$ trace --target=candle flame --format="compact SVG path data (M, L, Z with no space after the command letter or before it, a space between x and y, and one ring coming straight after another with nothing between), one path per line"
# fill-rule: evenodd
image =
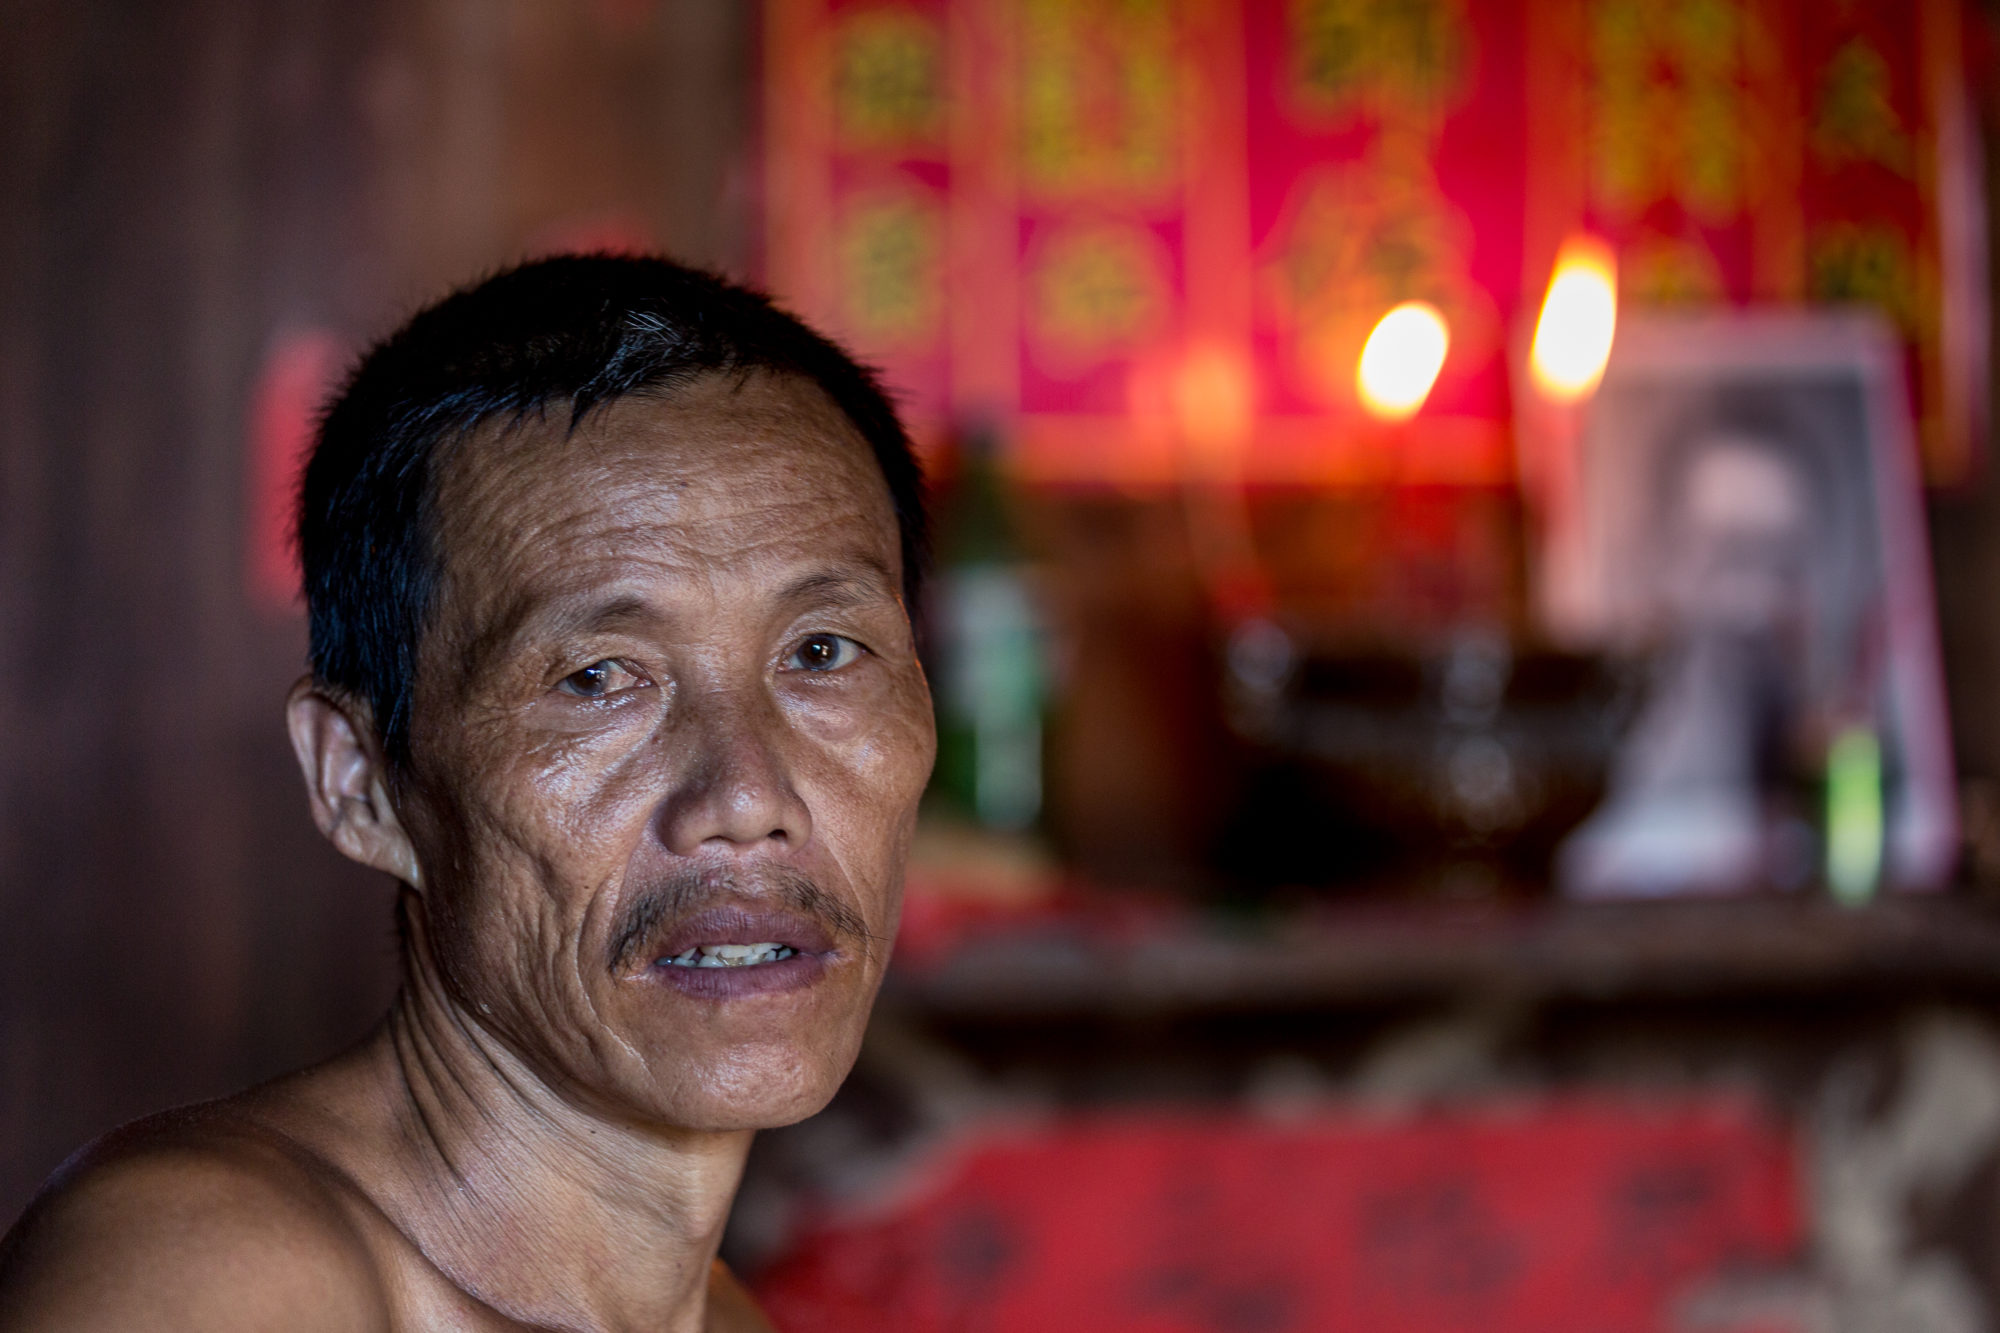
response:
M1441 313L1431 304L1410 300L1393 308L1378 322L1363 348L1357 371L1357 387L1362 404L1376 417L1393 422L1411 417L1421 408L1440 374L1449 346L1449 329Z
M1566 243L1559 254L1535 332L1530 358L1531 375L1544 394L1559 401L1574 401L1592 393L1606 368L1615 332L1617 308L1615 258L1606 244L1591 237L1577 237Z

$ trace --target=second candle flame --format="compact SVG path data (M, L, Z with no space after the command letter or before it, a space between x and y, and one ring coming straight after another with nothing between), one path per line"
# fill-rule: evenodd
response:
M1538 322L1530 355L1530 368L1537 386L1549 397L1562 402L1576 401L1594 390L1605 370L1615 333L1617 309L1615 259L1608 246L1592 237L1578 237L1565 244L1560 252Z

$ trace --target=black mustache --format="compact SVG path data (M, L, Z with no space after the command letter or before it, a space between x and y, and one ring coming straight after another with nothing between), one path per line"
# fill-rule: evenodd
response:
M614 969L623 970L663 924L719 902L753 903L784 908L815 920L833 935L858 941L865 948L875 940L858 911L819 887L810 877L790 867L772 866L747 875L732 867L689 867L644 886L623 909L610 949Z

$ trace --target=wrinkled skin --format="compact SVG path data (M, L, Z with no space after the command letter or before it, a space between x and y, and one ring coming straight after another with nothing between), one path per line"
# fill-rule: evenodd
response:
M287 713L317 823L343 853L401 879L408 932L404 993L378 1033L348 1055L257 1091L134 1126L92 1148L31 1210L0 1252L0 1328L766 1328L714 1258L753 1129L793 1122L823 1106L852 1064L897 924L903 864L934 749L929 699L902 601L898 534L886 485L858 433L813 385L761 374L705 379L670 396L614 402L568 435L565 414L482 431L445 457L436 493L442 580L420 655L408 770L391 774L364 706L308 680L295 687ZM804 946L780 985L713 986L661 962L716 921L774 909Z
M552 447L544 431L511 432L466 455L442 489L445 609L427 642L415 712L414 771L400 803L426 879L424 910L446 985L520 1054L609 1114L639 1114L688 1128L737 1129L791 1122L820 1109L851 1065L897 922L902 866L933 747L929 700L902 605L894 513L872 456L831 406L760 380L712 382L666 412L646 401L617 404L582 438ZM619 909L636 886L694 865L749 876L778 864L799 872L858 915L866 935L842 939L823 981L801 992L720 1005L691 999L606 964ZM815 634L851 639L850 661L822 671L795 664L802 643ZM563 681L601 662L616 664L579 697ZM758 438L826 438L818 449L756 449Z

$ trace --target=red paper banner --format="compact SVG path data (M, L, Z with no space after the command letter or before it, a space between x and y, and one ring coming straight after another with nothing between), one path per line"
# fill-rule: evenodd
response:
M251 604L279 613L295 609L300 604L301 584L292 531L298 484L312 445L319 414L340 375L350 349L328 331L312 328L291 328L273 337L252 390L246 424L244 587Z
M781 296L848 339L885 370L921 427L994 418L1009 426L1018 470L1039 481L1150 484L1221 470L1254 482L1511 484L1508 346L1536 308L1561 240L1586 229L1614 243L1628 300L1651 304L1862 300L1885 309L1908 337L1930 477L1949 482L1969 475L1983 398L1983 234L1963 68L1960 0L1812 5L1779 0L1188 0L1154 5L1082 0L766 0L767 279ZM1382 312L1404 299L1429 300L1449 321L1453 343L1437 386L1416 421L1384 427L1359 410L1353 380L1361 343Z

